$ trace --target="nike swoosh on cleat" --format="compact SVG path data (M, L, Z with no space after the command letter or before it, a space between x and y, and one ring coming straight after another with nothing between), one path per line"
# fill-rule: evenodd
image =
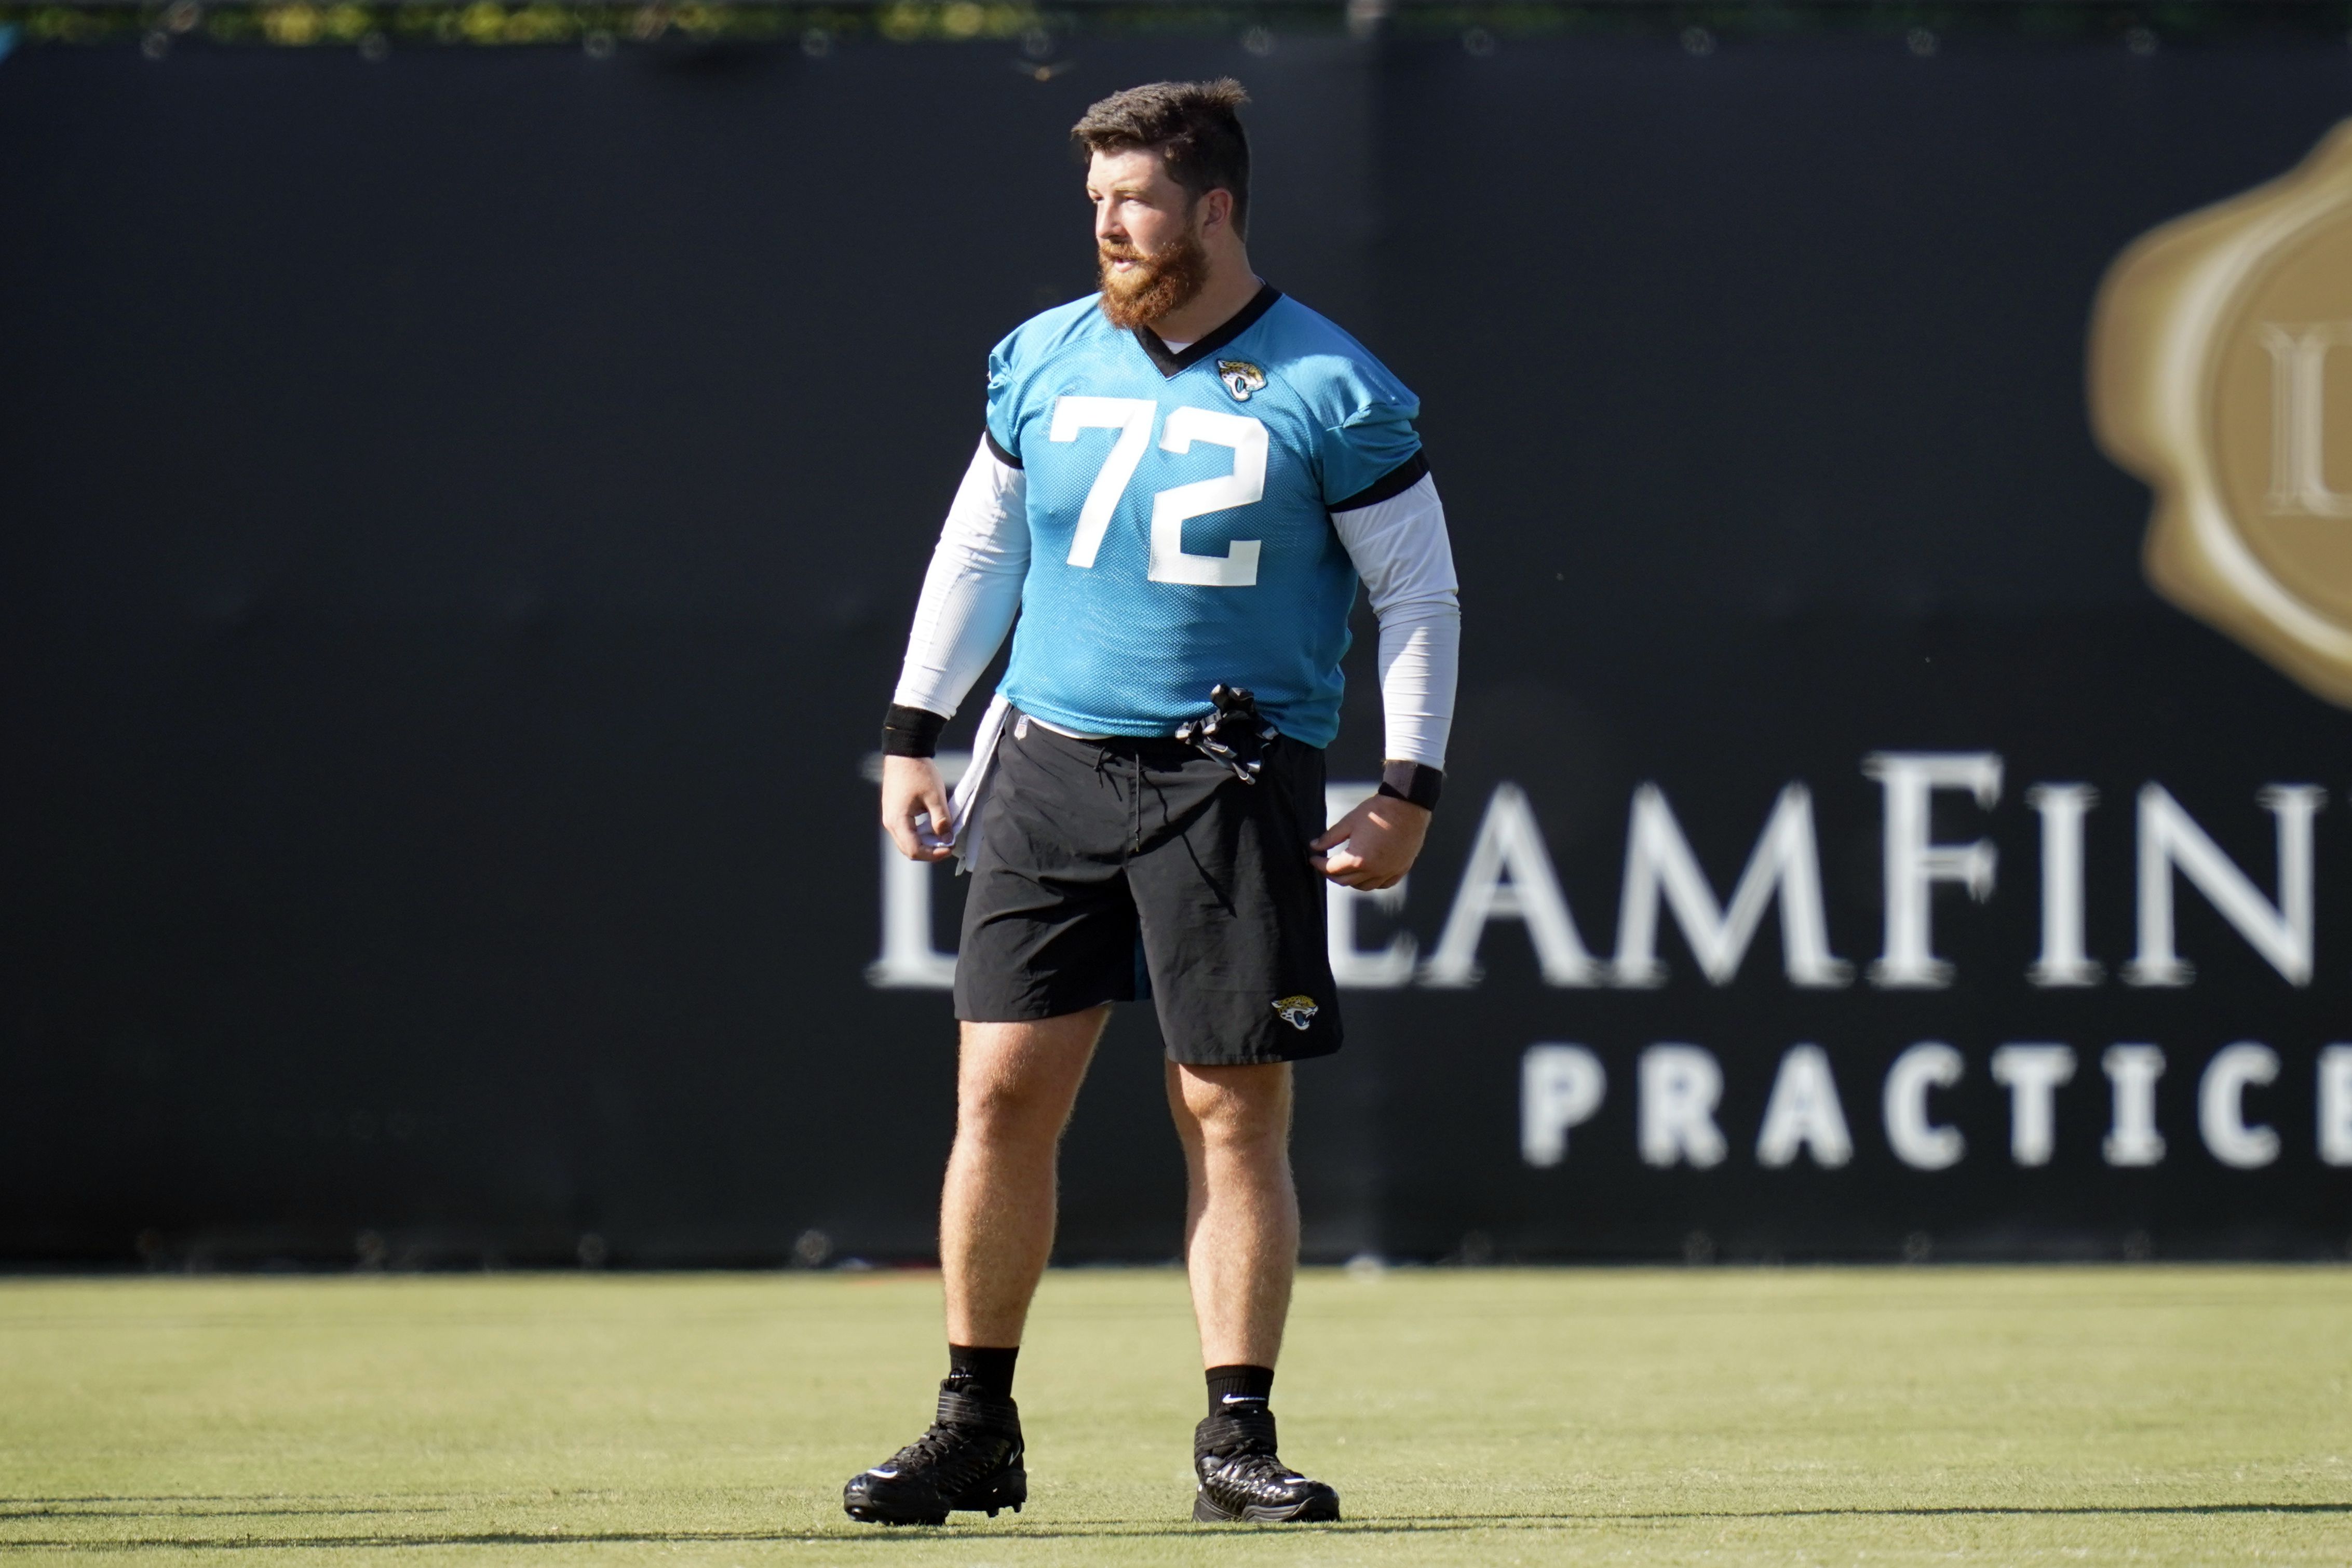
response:
M897 1479L898 1474L895 1469L887 1469L877 1468L867 1470L866 1474L875 1478L887 1479Z

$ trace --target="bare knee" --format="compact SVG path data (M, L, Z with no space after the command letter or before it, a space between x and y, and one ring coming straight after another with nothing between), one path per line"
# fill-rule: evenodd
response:
M960 1133L993 1144L1025 1144L1056 1141L1066 1119L1067 1102L1053 1087L1036 1082L1033 1076L1017 1072L964 1076L959 1089L958 1123Z
M1091 1014L1026 1026L967 1026L959 1072L958 1134L997 1145L1052 1145L1065 1126L1102 1019Z
M1208 1151L1240 1154L1277 1152L1286 1149L1291 1112L1290 1071L1287 1064L1266 1064L1244 1067L1219 1068L1171 1066L1171 1104L1184 1142Z

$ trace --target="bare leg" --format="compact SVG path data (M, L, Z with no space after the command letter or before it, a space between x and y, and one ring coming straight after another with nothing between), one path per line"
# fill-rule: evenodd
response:
M940 1234L950 1343L995 1347L1018 1346L1032 1297L1050 1255L1056 1218L1056 1159L1059 1140L1109 1011L1108 1005L1031 1024L963 1024L960 1053L957 1132L944 1183Z
M1204 1365L1276 1365L1291 1293L1299 1238L1298 1211L1287 1152L1292 1101L1291 1068L1284 1063L1231 1067L1203 1067L1170 1063L1167 1073L1168 1095L1188 1169L1186 1259Z

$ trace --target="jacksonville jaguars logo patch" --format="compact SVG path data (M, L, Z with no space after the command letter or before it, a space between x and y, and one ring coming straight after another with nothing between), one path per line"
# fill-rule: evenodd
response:
M1249 362L1238 360L1218 360L1216 368L1219 378L1236 402L1246 402L1255 391L1263 390L1267 383L1262 368Z
M1303 1031L1308 1028L1313 1018L1319 1010L1318 1004L1310 997L1303 994L1294 994L1276 1000L1271 1005L1279 1016L1296 1029Z

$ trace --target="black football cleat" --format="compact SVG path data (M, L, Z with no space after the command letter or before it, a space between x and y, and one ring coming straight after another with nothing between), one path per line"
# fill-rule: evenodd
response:
M853 1477L844 1489L844 1508L852 1520L887 1524L944 1525L951 1510L983 1511L992 1518L1004 1507L1019 1512L1027 1498L1024 1445L1015 1402L961 1393L941 1385L936 1421L924 1436L883 1463Z
M1202 1522L1280 1522L1338 1521L1340 1517L1339 1495L1331 1486L1297 1474L1277 1458L1275 1417L1261 1405L1207 1416L1195 1430L1195 1463L1199 1484L1193 1510L1193 1520Z

